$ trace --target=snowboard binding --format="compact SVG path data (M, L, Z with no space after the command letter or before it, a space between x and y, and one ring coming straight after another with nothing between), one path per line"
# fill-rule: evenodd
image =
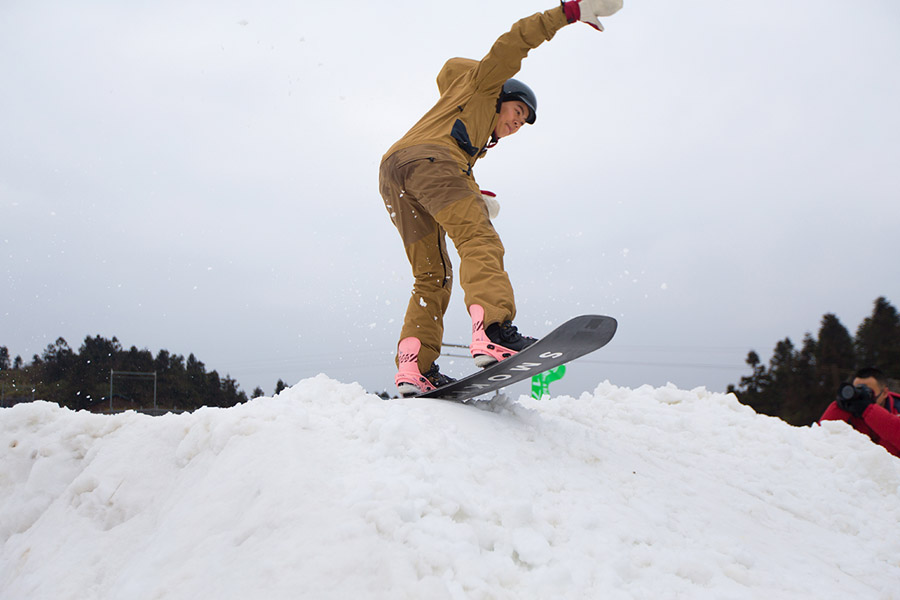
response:
M421 373L418 366L418 354L421 347L421 341L414 337L407 337L400 341L398 348L398 372L395 377L395 383L398 393L402 397L409 397L432 391L439 387L452 383L456 380L440 373L438 366L435 362L426 373Z
M507 359L536 342L535 338L520 335L510 321L492 324L486 329L484 325L484 310L481 305L473 304L469 308L473 326L472 331L472 341L470 347L470 351L476 365L481 368L485 368L497 362Z

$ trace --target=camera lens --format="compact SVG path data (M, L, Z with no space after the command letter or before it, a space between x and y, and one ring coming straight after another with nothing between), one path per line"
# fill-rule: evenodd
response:
M857 390L851 383L845 383L840 386L839 391L839 398L848 401L852 400L856 396Z

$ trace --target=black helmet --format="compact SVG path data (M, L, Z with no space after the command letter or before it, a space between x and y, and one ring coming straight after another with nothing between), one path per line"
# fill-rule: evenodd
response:
M527 124L534 124L536 120L536 115L537 101L534 92L525 84L515 79L510 78L503 85L499 100L502 102L513 100L517 100L523 102L529 109L529 113L526 119Z

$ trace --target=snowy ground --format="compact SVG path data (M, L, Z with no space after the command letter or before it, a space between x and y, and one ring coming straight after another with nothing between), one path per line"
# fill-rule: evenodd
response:
M628 390L603 383L591 394L540 401L499 399L473 407L443 401L381 400L352 385L321 376L303 381L274 398L260 398L238 407L156 417L129 413L111 416L72 412L44 402L0 409L0 595L4 600L71 599L232 599L709 598L900 598L900 461L841 422L799 429L754 413L731 396L670 388Z

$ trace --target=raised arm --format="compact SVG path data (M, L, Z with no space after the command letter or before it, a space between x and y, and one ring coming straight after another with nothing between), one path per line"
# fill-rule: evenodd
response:
M476 87L479 91L492 93L499 90L505 81L515 75L521 69L521 62L527 55L529 51L552 39L556 32L568 24L578 21L585 22L600 31L604 30L597 17L612 15L622 7L622 0L574 0L563 3L558 7L523 18L516 22L509 31L498 38L484 58L480 61L475 74Z

